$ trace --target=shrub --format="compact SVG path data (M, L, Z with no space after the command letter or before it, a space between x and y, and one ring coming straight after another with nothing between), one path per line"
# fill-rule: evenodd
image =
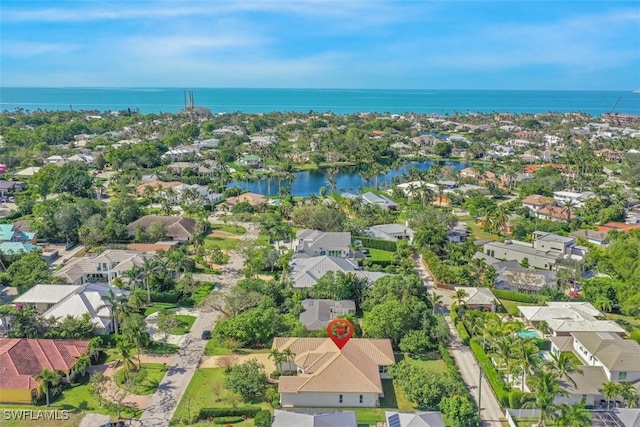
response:
M254 419L254 426L257 427L270 427L272 423L272 419L271 412L267 410L261 410L261 411L257 413Z
M235 416L237 417L218 417L213 420L214 425L218 425L235 424L244 421L243 417L239 417Z
M182 297L182 293L174 289L175 290L171 290L162 292L151 291L151 302L173 303L177 303L180 299Z
M243 415L249 418L255 417L258 412L261 411L261 407L239 407L237 408L201 408L198 417L201 420L205 420L211 417L215 418L218 417L242 417Z
M640 343L640 330L635 330L637 331L632 331L630 334L630 338L634 340L639 343Z
M509 396L504 383L488 356L486 354L481 345L473 338L470 342L470 347L480 365L482 365L485 375L497 398L501 405L506 406L509 404Z
M460 337L460 338L464 344L469 345L469 342L471 338L463 322L458 320L455 324L456 330L457 330Z
M521 408L522 404L522 400L525 393L521 390L517 388L513 388L509 393L509 398L508 396L509 404L509 408L516 409L517 409Z
M380 239L372 238L361 236L357 236L352 240L357 240L361 242L362 246L366 248L377 249L393 252L397 251L397 241L388 241Z

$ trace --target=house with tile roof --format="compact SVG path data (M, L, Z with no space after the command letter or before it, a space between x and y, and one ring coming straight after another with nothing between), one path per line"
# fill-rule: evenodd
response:
M110 292L117 296L127 296L130 291L103 284L91 283L80 285L38 284L12 301L16 306L25 305L33 306L42 317L47 319L73 317L78 318L88 315L94 325L96 334L102 335L114 332L115 328L113 322L110 305L108 299Z
M177 216L150 215L146 215L129 224L127 227L128 232L130 236L134 235L136 228L141 227L146 230L151 225L155 223L160 223L164 224L165 230L165 236L170 239L178 241L191 241L193 238L197 230L197 224L194 219Z
M55 272L54 276L62 278L66 283L77 285L100 282L111 284L114 278L124 276L125 272L132 269L134 266L141 267L146 259L153 257L155 253L144 252L140 251L108 249L98 255L86 256L72 259Z
M533 194L535 195L530 195L526 197L522 200L522 206L529 209L530 211L535 212L542 208L552 206L555 204L555 200L553 197L549 197L541 195Z
M61 340L14 338L0 338L0 403L8 403L31 404L33 400L40 397L40 383L34 377L41 373L44 368L59 372L68 382L72 374L73 366L80 357L88 352L88 341L76 340Z
M603 384L610 382L628 382L633 384L640 393L640 344L632 340L623 339L618 333L585 331L583 332L573 332L566 336L551 337L551 352L557 354L563 351L572 351L584 365L578 366L582 372L575 372L570 375L575 382L575 386L569 382L563 382L563 388L569 393L567 397L558 399L558 403L566 403L574 404L584 399L586 405L595 405L601 400L605 398L601 391Z
M253 206L257 206L262 205L267 203L267 199L263 195L255 193L247 192L237 196L226 198L223 204L229 208L233 208L239 203L246 202Z
M310 411L303 411L281 410L275 409L273 417L272 427L358 427L355 411L332 411L328 410Z
M304 258L293 258L290 264L294 289L301 289L313 287L323 276L330 272L336 273L341 272L347 274L351 273L360 279L364 279L371 283L387 275L387 273L367 271L361 270L357 262L351 259L323 255Z
M446 425L443 417L441 413L437 411L426 411L406 413L391 411L385 411L386 426L391 427L445 427Z
M280 376L278 387L280 402L283 407L377 407L380 403L380 398L384 396L382 380L388 378L387 368L395 362L390 340L382 339L351 338L341 350L328 338L287 338L279 337L274 339L272 348L282 351L289 349L296 356L278 366L280 370L297 372L296 376Z
M354 301L350 300L344 300L338 301L327 299L306 299L301 302L304 310L299 316L299 321L309 331L325 329L330 321L342 315L352 314L356 314L356 306Z

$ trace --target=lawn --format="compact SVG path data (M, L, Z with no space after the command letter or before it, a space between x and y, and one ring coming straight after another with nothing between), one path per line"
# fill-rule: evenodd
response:
M387 250L374 249L368 248L367 250L369 255L367 258L368 260L373 262L380 261L393 261L394 257L394 252L386 251Z
M500 302L504 307L507 311L507 312L513 316L518 316L519 314L518 306L527 306L536 305L534 304L524 303L515 301L500 299Z
M174 354L178 352L180 348L178 345L167 343L153 341L147 347L143 349L143 354L164 355L170 354Z
M242 226L238 225L238 226L227 224L213 224L209 227L213 230L223 231L229 233L239 235L244 235L246 232L246 228Z
M149 395L155 392L167 369L167 365L156 363L142 363L140 369L144 374L141 380L140 377L136 377L136 381L131 391L133 394L140 395ZM116 384L121 387L124 380L124 369L119 369L115 375ZM138 372L134 375L140 375Z
M224 386L224 368L204 368L197 369L182 398L180 401L173 418L173 422L178 422L184 417L192 416L198 414L200 409L206 407L229 407L231 406L222 400L225 393ZM242 403L238 406L259 406L265 409L270 409L269 405L265 402L259 403ZM238 424L234 424L234 426L250 426L254 424L251 420L246 423Z
M210 339L212 340L207 341L205 348L205 356L213 356L233 354L244 355L249 354L266 353L270 352L268 348L259 349L255 349L245 348L239 349L234 352L231 350L223 346L215 339Z
M580 366L584 365L584 364L575 353L571 351L566 351L568 352L562 352L567 355L568 358L572 361L575 366Z
M167 309L171 309L178 308L178 305L170 303L153 303L153 305L152 305L146 309L144 315L145 317L157 312Z
M196 316L184 315L175 315L180 325L169 332L174 335L184 335L188 333L196 319Z
M636 330L640 330L640 319L634 317L621 315L621 314L610 313L606 313L605 316L607 320L613 320L621 326L626 330L630 332Z
M215 283L206 283L196 290L194 294L193 295L193 299L196 306L202 299L203 299L211 293L215 286Z
M31 410L67 410L74 415L73 420L77 419L76 414L81 418L82 414L89 412L111 415L115 418L116 413L115 409L111 411L105 407L100 405L96 398L91 394L88 384L73 384L71 388L64 390L61 396L51 401L51 405L48 409L44 404L39 406L25 405L0 405L0 412L8 409ZM121 418L136 418L140 416L140 411L134 408L130 408L122 407ZM35 424L31 421L12 421L8 422L3 419L2 426L29 426ZM55 426L77 425L75 423L66 421L62 422L58 421ZM37 425L48 425L41 421Z
M494 240L500 240L500 236L490 233L484 230L477 225L475 220L473 219L465 221L475 239Z
M222 250L232 250L236 249L240 242L240 239L236 238L226 238L214 236L207 236L204 242L205 248L212 249L216 247Z

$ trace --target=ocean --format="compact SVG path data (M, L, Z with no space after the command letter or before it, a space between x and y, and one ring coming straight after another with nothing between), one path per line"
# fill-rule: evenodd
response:
M422 90L268 89L197 88L193 90L195 107L207 107L214 113L227 113L239 111L247 113L288 112L332 112L338 114L346 114L362 112L415 113L449 114L474 112L529 113L556 112L583 112L594 116L613 111L617 113L640 115L640 94L630 91L548 91L462 90ZM184 89L174 88L5 88L0 88L0 110L80 110L117 111L129 108L143 113L176 112L184 108Z

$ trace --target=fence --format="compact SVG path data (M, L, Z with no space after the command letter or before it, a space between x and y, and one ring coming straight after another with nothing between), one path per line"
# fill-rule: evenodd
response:
M541 412L537 409L507 409L505 413L506 418L509 426L514 427L519 427L515 420L519 418L533 418L537 419Z

